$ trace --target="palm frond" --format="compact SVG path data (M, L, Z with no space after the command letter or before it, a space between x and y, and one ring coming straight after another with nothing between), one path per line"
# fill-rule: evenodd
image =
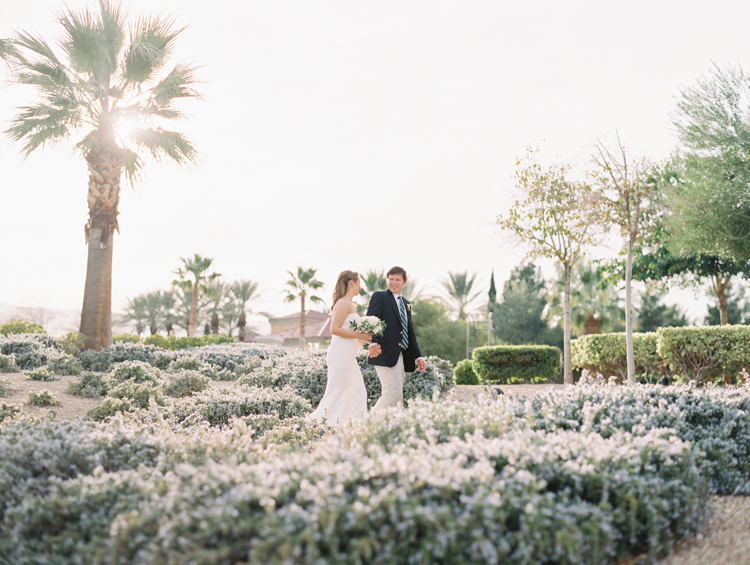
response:
M124 169L127 180L133 185L142 179L145 164L140 156L135 152L128 149L123 149Z
M155 159L160 160L165 156L170 158L180 164L194 163L197 159L197 152L192 144L187 139L184 135L176 132L166 131L159 128L154 129L148 128L138 128L133 131L131 136L134 142L140 146L149 150Z
M142 83L150 79L155 72L161 69L165 62L171 54L174 39L182 32L184 28L173 30L174 20L170 18L152 17L139 18L131 28L130 37L130 46L125 56L124 79L130 83Z
M175 67L169 74L152 89L152 100L156 108L163 109L167 109L175 98L193 98L202 99L201 95L189 85L197 84L196 73L196 68L186 64L182 64Z
M105 89L109 86L111 79L117 68L117 57L123 45L125 35L123 27L124 16L119 5L108 0L100 0L101 15L97 15L89 10L74 11L70 10L60 15L59 20L66 33L63 45L70 60L73 69L78 73L90 75Z
M53 107L47 104L42 103L35 106L20 107L20 111L11 122L11 127L5 131L14 141L24 141L23 152L27 156L34 150L49 142L62 140L69 136L70 130L78 126L80 122L80 112Z

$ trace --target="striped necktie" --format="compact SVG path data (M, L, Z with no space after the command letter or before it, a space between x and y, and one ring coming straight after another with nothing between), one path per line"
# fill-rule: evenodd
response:
M402 328L402 335L401 344L403 349L407 350L409 341L408 336L408 325L406 313L404 304L403 300L401 296L398 297L401 324Z

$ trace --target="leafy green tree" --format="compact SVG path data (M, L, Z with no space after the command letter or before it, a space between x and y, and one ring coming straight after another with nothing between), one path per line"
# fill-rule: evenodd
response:
M750 325L750 300L747 295L746 291L746 287L738 284L730 284L727 289L725 301L726 317L723 321L718 304L709 305L707 315L704 320L704 325L723 325L727 324L736 325Z
M183 117L176 104L183 98L197 98L194 67L181 63L168 69L167 65L181 30L174 29L172 20L158 16L141 17L127 24L124 6L112 0L100 0L98 11L65 9L58 18L61 29L57 43L52 46L39 36L23 32L3 41L0 53L9 64L11 81L34 88L38 95L38 102L19 109L6 132L13 141L23 142L22 151L26 155L43 146L64 141L76 135L78 141L74 148L86 161L89 171L87 203L90 216L85 226L88 258L80 331L86 336L86 349L99 349L112 343L111 302L113 232L118 229L118 212L121 176L123 172L132 183L142 172L145 164L140 154L145 150L158 159L167 157L181 164L195 162L197 154L193 146L183 135L162 127L170 120Z
M504 285L501 302L495 303L492 307L495 336L509 344L516 345L540 343L548 327L543 315L547 304L546 296L547 292L546 283L542 275L541 270L531 263L519 265L512 270L509 278Z
M450 304L452 310L459 320L466 320L467 314L470 313L471 305L478 297L482 293L479 291L474 291L473 287L476 281L477 273L469 275L468 271L460 272L454 272L448 271L448 277L441 280L441 284Z
M643 333L656 331L659 327L683 327L688 325L688 321L684 314L676 305L668 306L662 303L661 295L649 292L646 292L641 295L641 304L636 317L636 327L637 331Z
M673 122L680 140L685 181L671 199L674 253L681 255L696 253L750 261L750 77L740 68L714 66L707 76L700 77L695 84L682 90L679 96Z
M189 337L194 337L197 321L199 297L202 292L210 292L208 284L222 275L217 272L207 273L213 261L213 258L204 258L195 253L193 258L180 258L183 263L183 267L178 268L173 272L180 278L173 280L172 285L180 288L184 293L191 292L191 303L190 314L187 327L187 333Z
M578 262L572 273L570 286L571 300L571 316L572 328L578 336L588 334L622 331L625 314L615 287L606 280L596 268L583 262ZM551 322L560 318L562 312L561 303L561 298L564 291L564 282L562 269L558 269L559 275L557 281L552 287L549 299L549 308L546 315Z
M649 173L651 168L645 161L633 162L629 158L618 136L618 148L615 153L601 143L596 146L593 158L598 168L598 179L601 197L606 205L606 213L602 215L603 221L618 227L625 242L625 322L627 365L628 380L632 383L636 381L633 333L632 276L634 250L637 242L656 229L661 207L661 193L659 184Z
M304 349L305 345L306 300L316 303L324 303L323 299L311 292L315 291L323 287L325 283L315 279L316 269L304 269L298 265L296 274L288 270L290 278L286 283L290 288L286 289L286 294L285 301L290 302L300 300L300 347Z
M564 330L564 383L573 384L570 343L571 335L570 312L570 276L573 266L582 255L585 247L591 243L597 229L600 214L599 201L590 184L568 180L570 166L554 165L544 169L535 160L535 151L529 147L527 157L517 162L516 187L519 195L507 214L499 216L497 222L502 229L512 234L516 241L528 248L527 259L551 258L563 265L565 286L563 305Z
M421 350L424 355L434 355L451 361L454 365L459 361L466 358L466 322L462 320L451 320L448 314L450 309L442 300L433 298L416 299L412 304L412 309L414 329Z

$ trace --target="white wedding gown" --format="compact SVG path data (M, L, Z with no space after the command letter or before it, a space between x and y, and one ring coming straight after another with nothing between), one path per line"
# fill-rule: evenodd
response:
M359 418L367 412L367 394L362 374L356 359L359 346L357 339L345 338L334 335L326 355L328 369L326 390L320 404L310 417L319 420L326 419L329 424L335 424L346 421L351 418ZM359 316L355 313L351 313L345 318L342 328L349 329L352 320L359 320Z

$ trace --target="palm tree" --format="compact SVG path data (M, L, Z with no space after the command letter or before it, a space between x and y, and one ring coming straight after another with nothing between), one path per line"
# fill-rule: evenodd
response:
M194 163L198 153L182 134L162 129L161 124L168 120L183 117L175 105L181 98L200 98L192 87L196 83L194 67L184 64L166 67L181 29L174 29L173 19L157 16L140 17L126 24L126 10L114 0L99 0L98 11L65 9L57 19L63 31L54 47L38 36L22 32L0 43L0 55L9 63L11 80L35 88L39 98L35 104L19 108L6 132L14 141L23 142L22 152L26 155L41 147L77 136L75 149L86 161L89 171L87 203L89 215L85 228L88 257L80 330L86 337L85 348L97 349L111 344L111 299L113 232L117 230L120 183L123 172L132 184L139 178L145 166L139 152L147 151L158 160L166 156L180 164Z
M146 316L149 326L150 334L153 335L157 334L166 317L164 310L162 292L158 290L148 293L144 296L146 308Z
M239 340L243 342L245 335L246 319L247 313L253 313L249 306L254 303L261 297L258 288L260 283L249 280L238 280L231 284L229 289L234 299L233 302L235 312L238 316L237 325L239 329ZM229 335L231 335L233 324L229 328Z
M173 328L176 321L175 309L177 304L177 298L173 289L163 290L161 296L163 309L165 316L165 329L168 335L173 334Z
M209 308L211 333L215 335L219 333L220 318L219 314L223 311L227 297L227 286L220 280L215 280L206 285L206 295L209 300Z
M323 287L323 283L315 278L316 269L309 269L305 270L298 266L296 275L290 271L287 271L291 278L286 283L291 289L286 289L286 294L285 301L289 302L293 302L299 299L301 304L300 317L300 347L305 348L305 303L308 298L312 302L322 303L323 300L310 292Z
M128 299L128 305L121 318L121 323L133 322L135 325L135 329L138 336L144 331L147 320L147 309L146 300L144 295L138 295L132 299Z
M453 272L449 271L447 279L443 279L441 283L450 303L452 303L454 312L457 313L458 319L462 320L466 320L467 310L471 304L480 294L480 292L476 292L472 294L472 288L476 280L477 274L469 275L467 271L463 272Z
M607 282L599 273L595 267L578 262L572 270L570 278L571 325L578 335L593 334L620 330L625 318L625 311L620 305L620 300L615 287ZM553 286L552 291L548 299L547 319L552 322L559 320L563 313L562 299L565 287L564 274L560 267L558 279Z
M213 258L203 258L196 253L192 259L180 258L183 263L183 268L179 268L173 272L180 278L172 282L173 286L178 286L186 294L191 291L191 305L189 318L187 326L187 333L189 337L194 336L197 322L198 303L200 294L208 290L208 283L221 276L219 273L214 272L210 274L206 274L211 265ZM193 279L188 278L192 275Z

